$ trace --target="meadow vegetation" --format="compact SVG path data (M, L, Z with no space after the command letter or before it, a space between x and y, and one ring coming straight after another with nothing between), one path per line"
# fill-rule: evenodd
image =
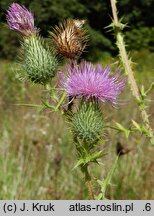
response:
M13 69L18 67L16 63L6 60L1 60L0 63L0 199L88 199L88 192L81 178L80 170L73 170L74 165L76 158L76 153L69 127L62 116L49 110L40 110L39 106L32 107L21 104L30 104L41 105L42 98L47 97L47 92L39 85L34 85L27 82L21 82L18 78L18 73ZM106 198L111 199L154 199L154 157L153 159L154 150L146 137L138 132L129 134L128 140L122 133L109 128L105 130L104 138L107 141L99 146L107 154L99 161L105 165L98 168L95 164L91 167L93 176L101 179L105 177L110 170L117 156L117 153L121 147L123 154L119 158L109 186L107 190ZM119 106L115 109L111 106L102 105L102 109L106 119L114 126L115 122L119 122L127 128L131 123L132 118L139 123L141 121L135 100L131 93L127 85L120 99ZM136 79L140 87L144 82L145 88L148 88L153 78L154 68L154 54L145 49L139 52L135 51L131 53L132 59L135 63L133 65ZM153 107L154 93L152 92L148 95L148 100L151 125L154 129L154 111ZM101 61L103 67L109 63L114 67L116 59L105 54ZM98 185L94 185L96 193L100 189Z

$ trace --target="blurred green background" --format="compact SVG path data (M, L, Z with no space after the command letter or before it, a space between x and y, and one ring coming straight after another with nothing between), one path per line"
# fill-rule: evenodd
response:
M20 45L19 38L16 33L8 29L5 16L8 6L14 1L8 0L1 0L0 3L0 71L0 199L88 199L88 194L82 177L82 173L78 170L73 171L72 169L76 161L76 153L73 144L70 131L64 117L59 115L59 113L52 113L48 110L41 112L36 108L32 108L23 106L17 106L17 104L41 104L42 99L46 97L46 93L41 86L25 82L21 82L17 77L18 67L18 54ZM139 133L131 134L127 140L124 135L108 128L105 132L104 136L106 143L99 146L108 154L101 161L104 165L99 167L95 166L90 167L94 178L104 178L111 168L117 155L117 147L119 142L124 149L130 149L129 153L120 157L115 171L112 178L112 184L108 187L106 197L109 199L154 199L154 147L150 146L148 139ZM95 0L91 1L87 0L22 0L16 2L24 5L34 13L35 17L35 25L40 28L40 32L44 37L48 37L48 31L60 21L70 17L87 20L86 28L88 29L89 37L89 43L86 51L82 57L94 62L99 62L104 66L111 63L114 66L118 59L117 56L118 52L116 47L113 33L106 28L111 22L111 10L110 1L106 0ZM128 23L124 33L128 51L133 61L133 68L135 77L139 86L144 85L147 89L154 78L154 0L119 0L118 5L119 17L123 17L123 22ZM135 100L131 94L128 85L119 100L119 106L115 109L107 104L102 107L105 118L114 125L115 121L129 127L133 118L136 122L141 122L141 118ZM150 116L151 125L154 129L154 111L153 106L154 94L152 91L148 97L147 103ZM94 183L95 190L98 195L99 189L98 185Z
M109 0L95 0L91 1L87 0L42 0L44 1L36 0L19 0L15 2L17 2L24 5L28 8L34 13L35 17L35 25L40 28L40 32L44 37L48 37L48 31L52 29L53 26L58 24L60 20L61 21L67 18L86 19L87 21L87 26L89 34L89 43L88 52L86 58L93 61L98 61L102 59L106 55L116 55L117 51L114 45L114 39L113 34L104 28L111 23L111 8ZM123 22L128 24L126 30L125 38L128 45L128 50L140 50L145 48L151 50L149 51L154 51L154 15L152 11L154 11L154 0L123 0L118 2L119 16L123 18ZM0 41L0 57L13 59L17 57L15 54L19 45L19 43L17 39L17 35L4 26L6 19L5 15L9 5L14 1L12 0L0 0L0 18L2 22L0 28L1 28Z

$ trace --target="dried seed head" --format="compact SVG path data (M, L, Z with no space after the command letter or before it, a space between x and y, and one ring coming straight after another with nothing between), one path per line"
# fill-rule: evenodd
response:
M56 46L57 52L62 55L68 58L73 59L77 58L83 51L85 49L87 41L87 36L85 30L83 30L83 25L85 22L85 20L79 20L69 19L65 21L54 28L54 32L52 33L51 34L53 39Z

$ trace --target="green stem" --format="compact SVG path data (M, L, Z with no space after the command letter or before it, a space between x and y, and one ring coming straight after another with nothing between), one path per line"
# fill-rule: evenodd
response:
M88 189L90 199L93 200L94 200L94 196L93 187L90 174L88 170L88 164L85 164L83 168L82 166L82 172L84 173L85 177L85 182Z
M117 46L119 50L119 53L123 66L128 77L128 79L132 93L137 100L138 101L138 105L140 110L142 119L144 123L145 127L147 131L147 136L149 137L151 144L154 144L154 136L153 131L150 125L149 116L146 111L143 103L144 103L140 94L140 92L134 77L130 62L126 51L124 39L122 32L121 24L118 19L116 3L116 0L110 0L111 2L112 11L113 17L114 26L116 37L117 42Z
M55 110L57 111L65 99L66 97L66 93L64 92L60 100L59 101L59 102L56 107Z

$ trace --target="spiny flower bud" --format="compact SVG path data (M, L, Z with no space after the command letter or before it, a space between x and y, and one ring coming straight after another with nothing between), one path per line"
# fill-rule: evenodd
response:
M69 19L65 21L54 28L54 32L52 33L51 31L51 35L56 46L57 52L62 55L68 58L73 59L77 58L83 51L85 49L87 40L86 32L85 32L82 27L85 22L86 21L82 20Z
M76 136L85 143L88 143L86 144L91 146L91 145L96 143L99 140L100 136L102 130L104 125L103 118L102 114L99 108L98 103L95 102L97 101L90 101L82 100L81 103L77 112L73 114L72 123L73 127L73 131L75 135Z
M21 33L24 36L32 36L30 35L36 34L37 30L35 26L34 25L34 19L33 14L29 11L23 6L20 5L16 3L12 3L9 8L7 12L7 13L6 17L9 28L16 31Z
M40 37L36 36L32 36L30 37L25 39L23 43L23 52L24 50L23 59L23 65L28 77L31 81L35 83L46 84L55 74L58 68L58 63L55 54L50 51L49 49L45 49L43 42Z

